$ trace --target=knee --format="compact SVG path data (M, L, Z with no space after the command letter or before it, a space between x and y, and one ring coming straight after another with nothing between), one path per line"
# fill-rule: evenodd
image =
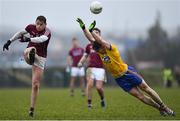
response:
M40 82L37 80L33 80L32 85L33 90L34 89L38 89L40 85Z
M89 83L87 85L88 88L92 88L93 86L93 84Z
M93 83L87 83L87 88L89 89L93 87Z
M103 89L102 86L98 85L96 85L96 89L98 90L102 90Z
M25 60L28 65L29 63L28 54L26 53L24 53L24 60Z
M146 92L149 93L150 93L152 89L148 86L147 85L143 85L142 87L141 85L141 89Z
M136 96L139 100L143 101L145 97L143 94L142 95L138 95Z

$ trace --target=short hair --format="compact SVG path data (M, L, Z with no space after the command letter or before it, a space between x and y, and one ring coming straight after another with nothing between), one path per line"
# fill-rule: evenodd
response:
M75 36L74 38L73 36L72 41L78 41L78 40Z
M46 25L46 18L43 16L41 15L37 17L36 20L37 21L38 20L44 22Z
M95 30L99 32L100 34L101 32L101 30L100 29L95 27L95 28L92 29Z
M93 49L96 51L100 49L101 48L101 44L99 44L99 43L95 41L91 44L93 45Z

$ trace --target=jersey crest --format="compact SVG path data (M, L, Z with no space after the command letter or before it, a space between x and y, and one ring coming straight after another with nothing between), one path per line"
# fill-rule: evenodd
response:
M102 60L106 63L110 63L111 61L110 62L110 57L108 55L104 55L102 58Z

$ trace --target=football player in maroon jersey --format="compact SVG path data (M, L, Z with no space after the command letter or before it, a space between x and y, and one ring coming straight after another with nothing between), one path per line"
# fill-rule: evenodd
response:
M26 28L18 32L4 44L3 48L3 52L5 50L9 50L9 46L12 45L10 44L16 40L20 40L20 42L28 42L27 48L25 49L24 54L24 58L26 62L30 65L32 65L32 86L31 99L31 103L29 111L29 116L33 117L34 113L35 104L36 102L39 89L40 85L40 81L42 78L46 60L47 54L47 48L51 37L51 33L49 29L46 26L46 18L43 16L38 16L36 19L35 24L30 24L25 27ZM23 36L28 33L29 33L30 37Z
M80 67L80 68L77 66L79 61L83 55L84 53L84 49L81 47L79 45L78 39L74 37L72 40L72 47L69 51L69 53L67 59L67 63L70 68L71 66L71 72L70 87L70 95L73 96L74 96L74 83L78 76L80 78L81 92L83 97L85 94L84 90L85 86L85 80L84 75L85 77L84 67Z
M105 81L106 83L106 78L105 69L103 68L103 64L101 59L98 54L97 54L93 48L93 44L91 43L89 43L86 47L85 52L83 56L80 61L79 60L78 67L84 66L83 65L83 64L87 59L88 61L88 63L86 73L86 78L87 82L86 87L87 100L88 104L88 108L92 108L92 90L94 83L96 84L96 88L101 100L101 102L100 103L103 108L106 106L104 98L104 90L103 86ZM98 29L95 30L97 34L100 34L100 30Z

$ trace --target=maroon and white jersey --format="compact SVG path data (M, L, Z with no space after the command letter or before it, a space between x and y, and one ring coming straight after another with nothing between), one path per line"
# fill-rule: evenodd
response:
M99 55L97 54L93 48L93 46L91 43L86 46L85 54L86 52L89 56L89 60L88 67L103 68L103 64L101 59Z
M84 53L84 49L80 47L76 47L78 48L72 48L69 52L69 54L72 58L73 64L72 62L72 67L77 67L78 63L80 60Z
M35 47L37 52L37 55L45 58L47 57L47 48L49 43L50 37L51 39L51 34L50 30L46 27L43 31L37 31L36 26L34 24L30 24L24 29L30 34L31 38L35 37L39 37L43 35L47 36L49 38L45 41L40 43L31 42L33 41L29 42L29 43L27 47L27 48L30 47Z

